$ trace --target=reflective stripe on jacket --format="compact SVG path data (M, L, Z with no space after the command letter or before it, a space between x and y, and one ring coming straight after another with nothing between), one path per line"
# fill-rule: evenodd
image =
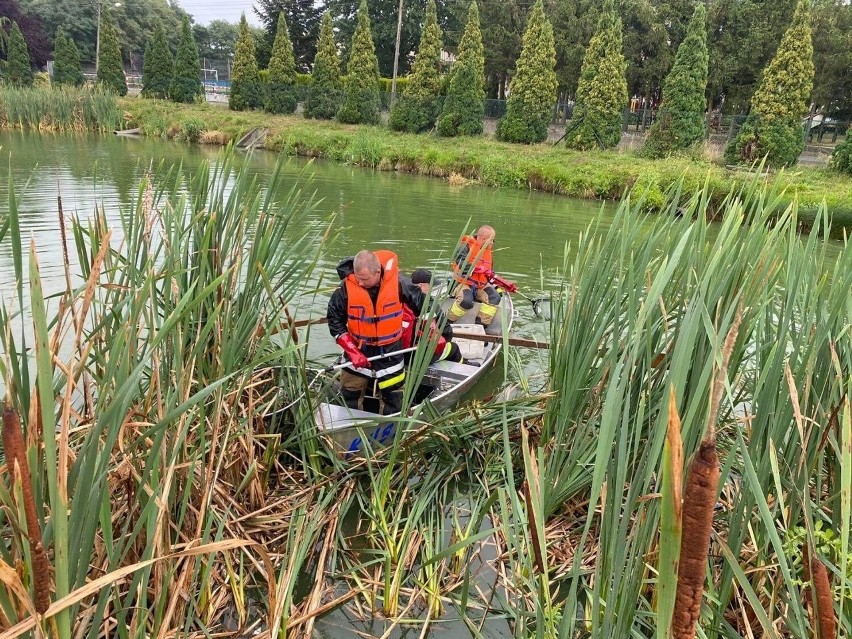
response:
M402 335L402 305L399 292L399 273L397 256L392 251L379 250L374 252L381 264L382 274L375 306L368 291L359 285L353 273L349 274L344 281L348 299L347 318L347 330L359 346L387 346L400 340Z
M455 281L461 283L483 288L489 284L488 279L484 272L474 272L477 268L481 271L488 271L493 269L492 250L491 245L484 248L475 236L462 236L462 244L453 264L453 273Z

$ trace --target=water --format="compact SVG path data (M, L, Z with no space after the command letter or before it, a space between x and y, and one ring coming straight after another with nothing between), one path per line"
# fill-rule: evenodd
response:
M497 230L495 263L500 274L517 282L521 292L533 298L557 286L566 242L575 241L602 204L518 190L452 186L442 180L292 159L283 170L282 197L295 182L322 200L316 212L317 220L333 218L329 244L322 247L319 265L325 290L299 303L298 318L323 316L329 290L338 283L334 268L339 260L364 248L380 247L395 250L406 273L420 266L431 268L436 275L447 272L451 253L460 235L486 222ZM56 197L61 192L66 219L72 213L83 219L92 217L96 205L102 205L115 228L121 208L134 204L140 175L151 163L182 164L190 173L204 160L214 161L221 151L212 147L190 146L156 140L100 136L0 132L4 168L10 167L18 197L25 254L33 237L47 294L61 292L65 286ZM514 333L520 336L544 338L547 334L547 324L535 316L531 304L519 296L515 298L518 311ZM0 291L6 301L12 300L14 288L11 246L5 241L0 248ZM279 156L265 151L238 157L261 181L272 172ZM338 352L323 326L311 332L311 356ZM522 360L540 371L545 352L523 352ZM0 212L7 207L7 180L0 178Z

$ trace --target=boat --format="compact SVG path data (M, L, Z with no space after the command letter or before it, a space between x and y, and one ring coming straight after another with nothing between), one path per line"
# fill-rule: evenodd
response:
M502 341L490 342L461 338L452 340L462 351L463 363L441 361L430 364L417 391L409 414L416 416L424 403L428 403L434 411L441 412L452 409L495 363L503 345ZM387 445L394 440L400 423L400 413L381 415L378 411L378 398L366 396L364 406L374 410L356 410L345 406L339 396L319 403L313 415L319 431L332 441L336 450L346 456L365 455L369 450ZM514 316L513 302L509 294L503 293L497 312L492 322L487 328L475 323L479 307L478 302L453 324L454 331L461 333L501 336L509 332ZM442 288L436 295L436 299L442 299L441 306L445 314L454 300L446 295L447 288Z

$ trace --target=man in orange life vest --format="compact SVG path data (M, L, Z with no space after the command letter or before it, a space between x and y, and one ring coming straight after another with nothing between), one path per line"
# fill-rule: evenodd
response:
M379 250L374 252L363 250L353 258L344 259L336 268L342 282L332 295L328 305L327 315L329 330L352 364L351 368L343 369L341 375L341 392L348 407L363 410L363 399L371 381L375 383L382 403L381 414L391 414L401 410L402 388L405 378L403 355L392 355L372 362L366 361L370 357L392 353L402 348L403 316L403 304L407 306L419 316L426 301L423 291L399 272L397 256L389 250Z
M475 301L480 303L476 323L486 327L490 325L496 313L501 296L492 283L496 277L493 268L492 248L496 233L491 226L483 224L473 236L463 236L454 256L453 275L456 282L455 291L455 300L448 313L449 321L454 322L464 316L467 311L473 308ZM500 280L502 287L511 293L518 289L513 283Z

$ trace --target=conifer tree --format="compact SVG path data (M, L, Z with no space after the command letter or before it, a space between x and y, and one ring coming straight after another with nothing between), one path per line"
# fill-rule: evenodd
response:
M7 46L7 58L5 76L6 81L10 84L17 87L32 86L34 78L31 65L28 49L22 33L17 22L13 22L12 27L9 34Z
M442 46L442 36L437 17L437 12L434 0L427 0L426 17L416 58L405 89L391 111L389 124L392 129L417 133L433 128L438 114L439 98L441 90L440 57Z
M771 166L784 166L796 163L804 145L804 139L802 119L807 112L814 76L812 33L810 23L810 0L799 0L791 23L784 35L775 56L766 69L760 84L752 98L750 113L737 135L726 148L725 158L728 163L753 162L766 156L767 164Z
M666 78L658 117L651 129L644 151L652 156L659 157L680 149L684 149L703 139L705 132L705 96L708 74L708 59L706 19L706 11L703 4L698 4L695 9L684 39L678 49L672 69Z
M380 117L379 77L378 65L371 30L366 0L361 0L357 18L357 24L352 40L346 78L344 84L343 102L337 116L340 122L354 124L358 123L369 124L378 124Z
M293 48L290 38L284 11L279 14L278 25L269 65L269 74L265 109L271 113L293 113L297 106L296 83L296 72Z
M444 102L442 113L437 122L438 133L443 136L478 135L482 133L484 113L484 52L480 27L478 6L474 0L469 7L467 20L457 59L452 68L448 92Z
M506 116L498 123L497 134L500 139L511 142L534 143L543 141L547 138L548 126L551 120L556 99L557 81L555 72L556 56L552 26L545 15L542 0L537 0L531 13L523 39L522 51L517 63L516 72L511 82Z
M174 72L174 62L163 25L159 21L155 27L153 38L149 41L144 52L142 80L143 87L142 92L143 97L164 99L168 97L169 89Z
M176 102L191 103L204 93L201 81L201 65L198 50L190 25L188 17L184 16L181 29L181 34L174 66L174 74L169 85L169 98Z
M55 40L54 51L53 82L58 85L81 86L84 82L80 61L80 55L75 43L60 27L57 31Z
M98 65L97 82L109 90L123 96L127 94L127 87L123 67L121 52L117 35L109 12L104 6L101 16L101 30L100 55Z
M342 94L339 59L333 33L333 24L331 14L327 12L323 15L320 30L320 35L311 75L312 81L304 107L304 114L305 118L333 119L339 110Z
M233 110L243 110L260 108L263 104L263 88L260 80L255 53L254 41L244 14L240 19L239 30L231 76L231 87L229 101L229 108Z
M622 128L622 112L627 102L626 64L623 52L621 19L617 15L613 0L606 0L598 24L597 30L586 50L580 75L574 109L566 140L568 147L584 150L597 147L607 148L616 146L620 140Z

